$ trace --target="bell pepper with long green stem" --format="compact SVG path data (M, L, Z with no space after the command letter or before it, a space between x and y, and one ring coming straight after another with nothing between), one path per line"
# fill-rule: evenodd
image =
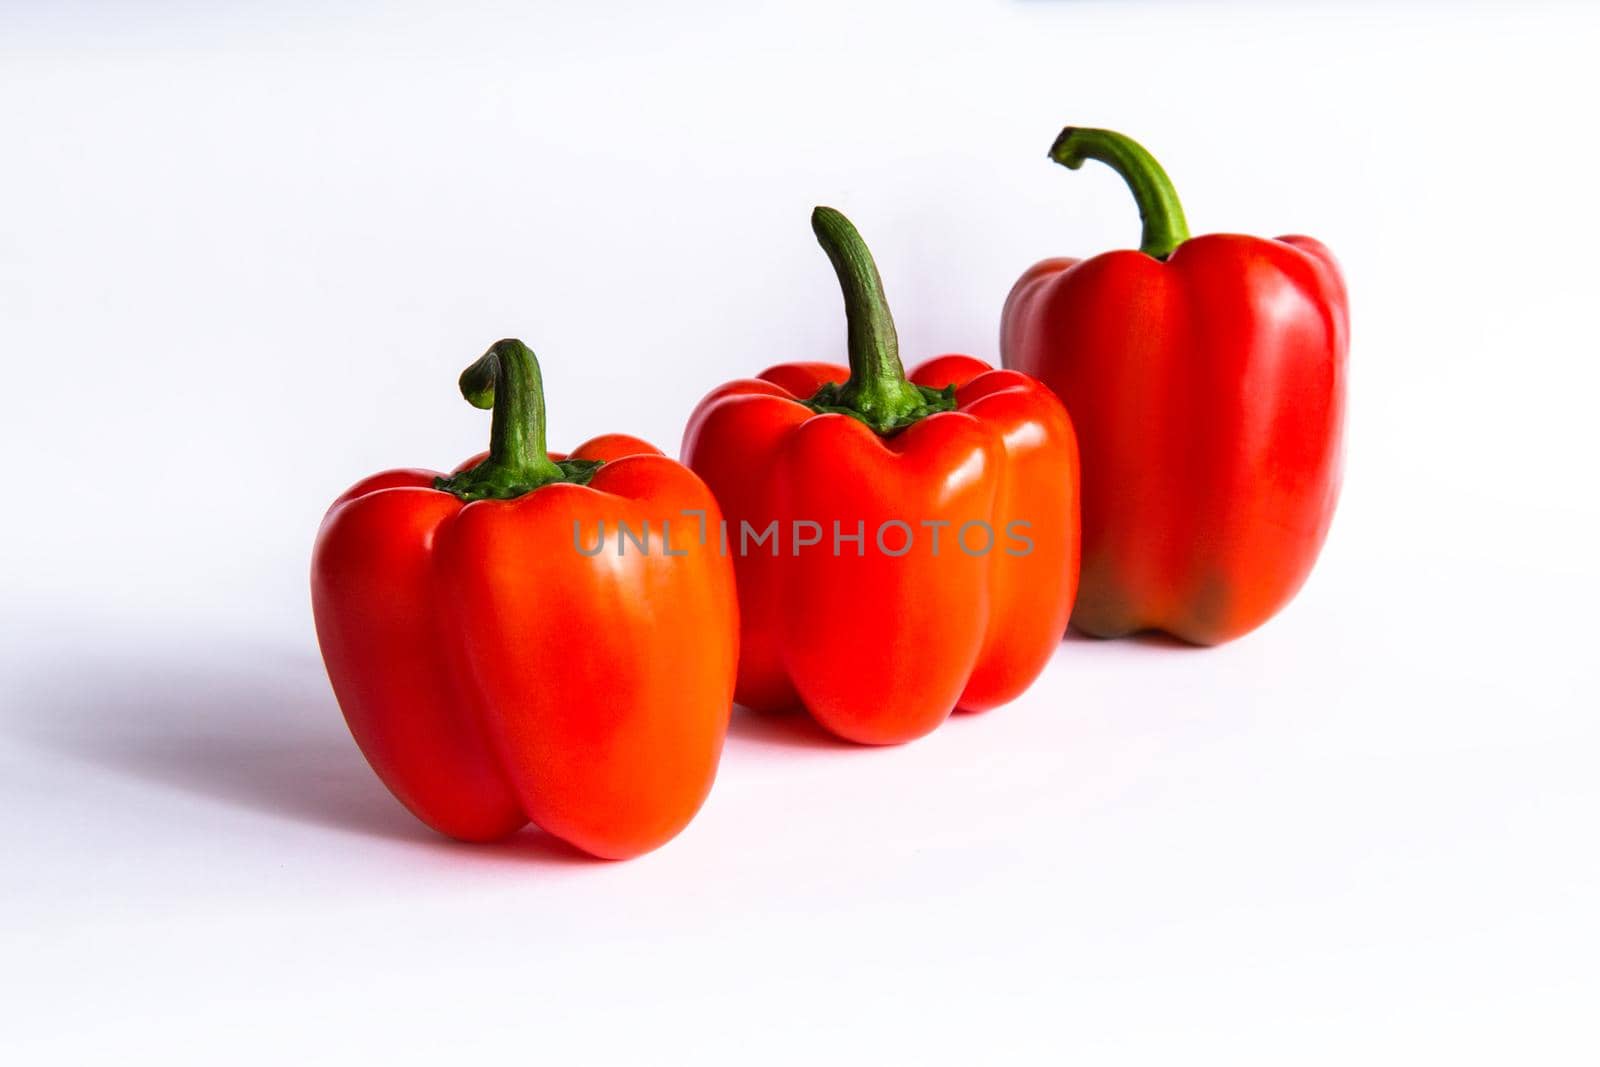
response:
M956 708L979 712L1014 699L1038 674L1063 635L1072 602L1078 560L1077 457L1072 425L1060 403L1036 381L960 354L938 357L906 375L880 275L858 231L836 210L818 207L812 227L836 270L844 297L849 365L791 362L715 389L698 405L685 434L683 460L706 480L722 505L742 604L738 702L767 713L803 705L827 729L848 740L878 745L908 741L935 729Z
M1136 142L1112 131L1069 127L1056 139L1049 156L1070 169L1094 159L1112 168L1129 185L1143 222L1139 249L1111 251L1086 259L1048 258L1029 269L1010 291L1001 322L1003 363L1042 379L1065 402L1077 427L1082 456L1083 562L1073 627L1105 638L1154 629L1203 646L1233 639L1259 626L1285 605L1306 580L1328 532L1340 488L1349 322L1345 284L1329 249L1307 236L1263 238L1233 234L1190 235L1180 201L1164 169Z

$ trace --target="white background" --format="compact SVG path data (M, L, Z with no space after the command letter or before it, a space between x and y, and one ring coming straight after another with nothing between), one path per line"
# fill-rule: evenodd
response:
M0 547L0 1059L8 1063L575 1062L1595 1063L1597 1035L1597 580L1594 106L1600 16L1577 5L940 3L441 5L432 13L373 4L49 4L7 3L0 21L0 445L8 473ZM520 335L543 357L556 447L622 429L675 449L689 408L712 385L782 360L839 357L844 334L835 280L806 223L818 201L850 212L877 251L909 361L951 350L995 358L996 317L1011 280L1034 259L1136 244L1134 206L1109 170L1052 167L1044 151L1066 122L1116 127L1143 139L1174 175L1195 231L1310 232L1341 256L1353 291L1354 341L1346 492L1322 561L1298 600L1262 631L1220 650L1068 639L1038 685L1014 704L893 751L840 747L801 724L736 718L717 785L698 821L662 851L623 865L589 863L533 834L498 848L450 845L415 824L370 775L345 731L315 650L305 581L310 542L325 504L355 478L390 465L448 466L483 446L489 420L456 396L455 374L496 337Z

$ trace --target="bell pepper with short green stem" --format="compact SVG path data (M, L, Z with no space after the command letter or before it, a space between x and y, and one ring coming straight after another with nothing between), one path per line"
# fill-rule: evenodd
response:
M729 717L737 649L737 608L730 562L694 533L702 522L717 522L717 503L697 476L638 439L617 435L597 438L564 457L545 451L544 402L537 359L519 340L499 341L461 376L461 391L475 406L493 408L490 451L448 475L422 470L391 470L360 482L333 503L319 531L312 562L312 596L318 636L335 693L359 747L384 783L420 819L442 833L474 842L512 834L529 821L597 857L623 858L655 848L683 829L705 798L714 777ZM623 540L622 524L647 533L645 550ZM599 531L600 551L579 547Z

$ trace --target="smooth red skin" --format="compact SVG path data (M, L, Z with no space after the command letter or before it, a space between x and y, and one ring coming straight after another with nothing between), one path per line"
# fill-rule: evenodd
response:
M929 416L887 439L847 415L817 414L799 402L829 381L844 381L849 369L829 363L787 364L717 388L704 399L688 423L683 460L706 481L721 503L740 596L741 650L735 700L759 711L805 706L822 725L845 739L868 744L895 744L924 736L956 709L980 711L1016 698L1041 671L1065 629L1076 587L1078 525L1076 494L1077 452L1072 426L1063 407L1038 382L955 354L928 362L910 377L921 385L957 385L958 411ZM917 538L911 551L896 559L877 550L876 530L890 518L910 523ZM992 552L976 557L961 552L954 541L962 522L989 521L998 541ZM774 559L768 546L738 552L741 520L759 531L775 518L780 522L781 555ZM795 518L821 523L824 542L793 555L790 535ZM1027 519L1034 550L1023 556L1005 555L1007 523L1013 519ZM848 535L865 523L864 556L848 542L833 556L833 521ZM935 558L924 520L949 520ZM900 548L903 530L885 534L887 547Z
M313 550L312 593L318 635L332 683L355 740L381 779L412 812L440 833L468 841L494 840L515 832L529 821L599 858L626 858L654 849L678 833L699 809L712 785L727 727L737 655L737 606L731 567L713 542L697 545L697 522L685 509L717 513L715 499L693 473L635 438L611 434L577 448L572 457L608 460L587 486L552 484L513 500L469 503L433 488L434 471L387 471L357 484L331 506ZM652 552L616 554L617 520L651 523ZM603 519L607 548L592 559L575 551L573 522L589 547ZM674 557L660 551L660 521L671 522Z
M1135 251L1114 251L1087 260L1053 259L1036 264L1015 285L1005 305L1000 336L1004 363L1044 381L1071 410L1082 454L1083 550L1081 585L1071 623L1085 633L1110 637L1155 628L1201 646L1229 641L1261 625L1291 599L1305 581L1327 534L1340 488L1349 331L1347 295L1338 267L1327 249L1311 238L1208 235L1183 242L1165 263Z

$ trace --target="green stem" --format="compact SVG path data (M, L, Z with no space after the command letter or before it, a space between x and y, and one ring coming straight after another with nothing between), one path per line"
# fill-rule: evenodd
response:
M546 449L546 415L541 372L535 354L519 340L505 339L495 344L459 376L461 395L478 409L492 408L489 455L479 464L452 477L436 479L435 486L465 500L510 499L557 481L587 482L599 464L589 461L552 461Z
M829 383L807 402L816 410L850 414L882 434L896 432L930 413L954 408L954 390L930 390L907 381L899 356L897 334L876 265L862 237L850 221L834 208L818 206L812 214L812 228L833 265L843 293L848 331L849 378L843 384Z
M1165 171L1148 151L1128 137L1110 130L1067 127L1059 135L1049 153L1052 160L1070 169L1078 170L1086 159L1098 160L1115 170L1128 185L1138 206L1143 226L1140 251L1158 259L1165 259L1190 236L1181 203Z

